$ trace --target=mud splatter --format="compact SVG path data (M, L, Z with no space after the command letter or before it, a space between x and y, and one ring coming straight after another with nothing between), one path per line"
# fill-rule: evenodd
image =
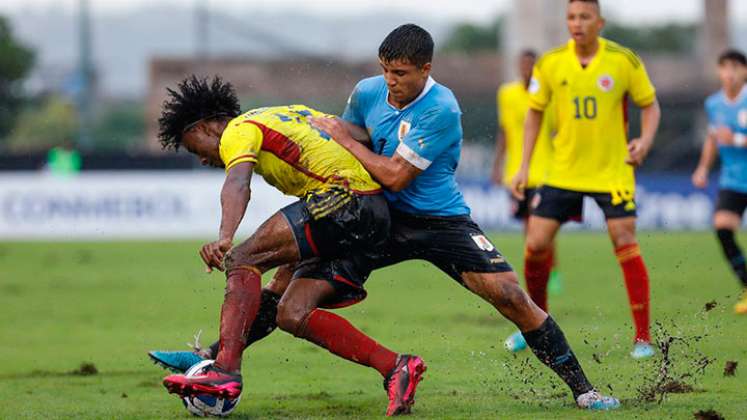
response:
M95 365L89 362L82 362L78 369L68 372L72 375L83 376L90 376L98 374L99 372Z
M738 366L738 362L734 361L727 361L724 368L724 376L735 376L737 367Z
M704 374L706 369L715 360L704 355L696 348L696 344L700 342L705 336L701 335L688 336L683 334L673 335L658 321L655 325L655 343L658 349L656 364L659 368L654 370L653 376L645 377L643 385L637 389L639 402L653 402L662 403L667 394L694 392L694 386L687 382L695 383ZM673 323L672 329L678 329Z
M724 417L719 413L712 409L707 410L701 410L693 413L694 419L699 420L724 420Z
M711 301L706 303L703 310L706 312L708 312L712 310L717 307L717 302L714 300Z

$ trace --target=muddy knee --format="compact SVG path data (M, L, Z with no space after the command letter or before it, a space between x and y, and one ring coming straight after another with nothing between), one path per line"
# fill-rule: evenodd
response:
M280 329L298 337L302 336L306 320L310 312L308 309L303 306L282 299L278 305L276 321L277 325Z

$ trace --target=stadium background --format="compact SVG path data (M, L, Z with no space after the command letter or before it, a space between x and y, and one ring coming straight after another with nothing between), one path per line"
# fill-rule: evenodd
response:
M458 177L476 219L514 262L521 258L520 226L509 217L509 195L488 182L496 123L495 91L500 83L513 79L514 55L521 47L544 49L564 41L563 0L479 0L457 7L450 1L351 2L319 1L314 7L292 0L269 2L67 0L62 2L7 0L0 6L0 185L0 259L8 269L0 275L0 300L9 320L0 330L0 355L20 362L0 369L0 391L14 390L16 381L36 381L33 371L50 380L46 398L60 404L54 395L60 389L85 400L63 381L79 356L65 347L87 346L86 358L123 381L128 368L142 377L142 350L156 345L181 345L188 327L213 325L221 295L220 282L205 283L196 256L197 240L212 239L217 230L222 172L203 168L191 155L160 152L154 138L155 121L165 88L189 73L220 74L237 85L244 107L298 102L339 114L356 80L377 73L376 49L381 39L399 23L414 21L432 31L438 48L433 77L455 90L464 111L465 142ZM658 89L663 111L662 125L652 153L639 174L639 227L649 231L641 240L651 253L653 277L663 284L653 294L683 290L681 273L694 281L718 276L719 288L710 289L700 282L660 312L672 313L704 296L726 297L734 284L709 233L680 233L709 229L716 179L706 191L693 190L689 180L706 128L701 102L715 89L714 58L726 45L747 48L747 3L738 0L634 1L602 3L609 21L606 36L640 52ZM565 256L566 275L583 288L585 276L619 278L602 234L592 231L561 240L561 262ZM245 236L274 211L290 200L255 178L252 201L240 233ZM577 342L591 334L584 320L591 315L611 335L619 332L603 321L629 322L627 311L614 317L597 308L578 311L570 297L553 308L581 331L568 333ZM729 328L745 329L721 311L717 336L729 341L708 344L718 358L744 354L744 335L729 334ZM163 322L171 314L148 296L187 300L179 309L199 300L200 315ZM161 417L178 410L157 388L138 388L141 379L123 395L149 391L146 400L160 409L145 416ZM472 314L474 301L465 313L433 307L469 324L468 330L486 336L484 315ZM404 303L386 294L351 315L376 314ZM435 271L407 265L385 272L390 276L411 276L421 286ZM584 224L568 227L595 231L603 228L601 212L589 205ZM130 330L91 319L115 319L114 307L131 315ZM589 299L615 299L622 311L624 291L618 283L612 288ZM124 357L124 369L110 353L137 332ZM139 416L114 403L115 411L97 411L93 417ZM461 347L439 341L440 331L412 345L437 343L457 353ZM733 387L718 385L727 400L745 397ZM719 399L697 394L691 404L719 405ZM260 403L265 416L277 410L276 403ZM380 326L380 336L409 340ZM6 407L8 417L16 417L23 404ZM658 417L667 412L644 410L635 415ZM419 325L427 329L438 319L422 317ZM87 410L69 402L61 405L75 413ZM112 293L100 292L110 280L118 282ZM189 291L174 292L180 281L189 281ZM485 397L479 412L490 413L490 399ZM31 355L18 357L24 343L32 347ZM12 328L12 323L30 328L25 336ZM304 408L290 409L287 416L304 416ZM305 354L303 344L280 344ZM98 381L85 385L115 393ZM151 382L158 384L159 370L150 369ZM583 347L578 351L589 360L593 351ZM680 268L684 261L698 262L698 267ZM568 408L550 398L549 408ZM747 407L729 406L732 413L743 413ZM542 412L521 404L535 418ZM270 363L271 357L259 351L258 359ZM452 417L470 417L470 412L456 411ZM373 402L364 415L378 414ZM443 407L458 404L446 395ZM686 332L694 334L710 327L699 326ZM451 416L428 410L426 416ZM639 123L633 118L631 130L637 133ZM572 411L558 411L560 417L572 416ZM454 363L451 374L465 367ZM260 371L258 379L275 377ZM401 290L415 293L412 283ZM595 244L591 253L583 241ZM318 363L330 362L323 353ZM72 304L62 311L60 301ZM394 291L393 281L383 283Z

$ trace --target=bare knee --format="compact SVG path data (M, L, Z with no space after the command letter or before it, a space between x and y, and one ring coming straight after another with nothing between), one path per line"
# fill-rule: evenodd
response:
M311 311L304 306L285 299L282 299L278 305L276 321L277 325L280 329L289 333L295 336L299 336L302 332L306 319Z
M549 237L543 237L542 235L538 235L528 235L526 241L526 250L531 253L536 254L544 253L550 251L552 247L553 238Z
M525 292L519 285L515 275L508 278L500 278L498 281L497 294L493 297L495 306L499 309L509 309L516 310L526 305L529 300Z
M514 308L519 307L527 301L526 295L519 285L517 275L513 272L505 273L494 273L471 276L469 275L465 276L465 282L468 288L495 306L499 310L506 308Z
M612 237L613 246L616 248L619 248L627 246L637 244L636 237L634 231L626 231L624 232L619 232Z

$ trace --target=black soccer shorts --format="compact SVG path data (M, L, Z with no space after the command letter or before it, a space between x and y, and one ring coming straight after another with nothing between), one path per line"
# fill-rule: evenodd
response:
M564 223L570 220L581 221L583 210L583 200L585 196L591 197L602 210L606 219L612 219L636 216L636 205L633 197L614 196L610 193L594 193L569 190L548 186L542 186L535 194L531 203L531 214L537 216L556 220L560 223Z
M298 265L293 278L324 279L334 286L337 292L335 297L328 302L324 302L324 307L337 307L348 306L361 300L367 296L363 286L373 270L395 264L407 260L422 259L430 262L464 286L461 274L467 272L492 273L509 272L514 270L473 220L468 215L444 217L411 215L391 209L391 233L387 242L375 250L356 253L343 258L328 260L320 259L305 261Z
M291 227L300 252L300 260L305 260L318 257L329 259L347 255L356 250L377 246L385 241L388 236L390 227L390 216L386 200L381 193L367 195L356 193L341 187L335 187L321 191L313 191L300 200L280 210Z
M512 214L515 219L520 220L525 220L529 217L531 213L531 209L530 204L533 198L537 191L537 188L527 188L524 192L525 196L523 200L519 200L512 196Z
M716 208L716 211L729 211L737 214L741 217L747 207L747 194L727 189L720 189L718 192L718 196Z

